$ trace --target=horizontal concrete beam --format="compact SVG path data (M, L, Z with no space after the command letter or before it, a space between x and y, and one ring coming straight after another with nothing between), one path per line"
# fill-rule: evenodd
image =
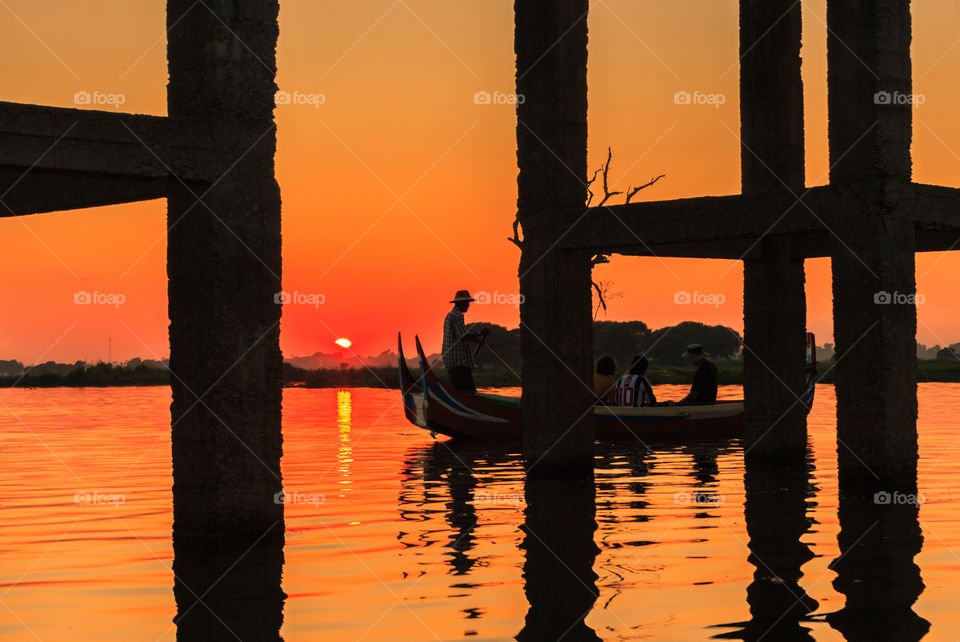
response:
M564 249L584 249L595 252L643 256L732 259L759 258L759 239L773 235L790 235L794 256L804 258L827 257L832 253L832 230L843 213L841 198L830 185L806 190L800 199L785 191L769 194L704 197L591 208L563 237L557 247ZM916 219L918 234L918 251L940 251L960 248L960 189L917 184L912 186L903 204Z
M816 235L824 231L822 222L832 218L837 207L837 200L828 186L808 189L800 199L787 192L768 194L705 197L598 207L591 208L564 237L559 246L565 249L584 249L600 252L608 251L626 254L655 254L663 256L715 256L719 258L742 258L759 238L769 234Z
M229 167L228 160L219 158L211 125L203 121L100 111L49 107L0 102L0 198L8 207L0 207L0 215L23 214L159 197L165 194L171 180L202 183L215 180Z
M171 181L164 179L141 179L111 176L57 173L47 170L35 170L25 173L19 170L0 170L0 217L34 214L109 205L148 200L165 197L169 191Z
M932 185L918 184L914 186L916 214L917 221L921 228L940 228L960 230L960 189Z

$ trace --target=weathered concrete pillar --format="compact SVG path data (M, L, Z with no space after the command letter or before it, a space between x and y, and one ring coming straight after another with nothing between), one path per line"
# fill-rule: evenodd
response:
M523 373L524 454L529 475L592 475L593 428L591 286L589 256L581 251L560 251L554 246L583 212L586 195L587 89L586 81L588 0L515 1L516 28L517 92L524 97L518 108L518 216L523 230L523 247L519 270L521 292L525 299L521 309L521 338Z
M831 184L847 203L832 228L836 236L832 255L835 341L838 350L837 375L838 453L841 486L862 485L895 490L897 483L916 479L917 449L916 352L915 265L915 228L902 198L911 178L912 107L908 102L911 91L911 21L909 0L829 1L828 6L829 121Z
M806 449L806 413L798 398L802 393L806 319L804 262L794 256L790 238L771 237L762 240L744 262L744 338L745 448L748 459L786 458L801 461ZM805 185L803 93L801 74L801 5L791 0L740 0L742 187L743 194L791 190L799 196ZM769 211L771 224L784 214L780 211Z
M212 0L199 5L189 0L168 0L169 116L200 120L208 127L212 143L231 168L214 184L182 186L169 196L168 225L168 263L172 393L172 424L175 539L242 537L259 538L272 529L283 532L283 505L273 500L280 490L281 404L279 332L280 306L274 303L274 294L280 291L281 251L280 194L274 175L275 127L273 121L278 0Z

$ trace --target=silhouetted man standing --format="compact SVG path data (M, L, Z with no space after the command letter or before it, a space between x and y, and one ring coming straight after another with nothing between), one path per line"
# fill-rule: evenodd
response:
M472 374L472 369L474 365L473 355L470 346L470 342L481 342L489 332L487 330L467 332L463 314L468 311L471 302L475 300L467 290L459 290L451 301L454 305L453 309L447 314L444 323L442 354L443 361L454 388L471 393L477 393Z

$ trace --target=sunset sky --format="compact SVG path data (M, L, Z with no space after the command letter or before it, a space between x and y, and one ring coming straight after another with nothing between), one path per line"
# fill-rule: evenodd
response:
M395 332L420 333L430 351L439 349L442 318L456 289L512 295L517 291L518 250L507 241L516 200L515 112L509 104L475 104L476 92L513 93L512 1L368 0L349 2L282 0L278 82L282 91L323 100L278 106L277 172L284 203L284 288L323 303L285 306L281 342L286 356L338 351L334 339L348 337L360 356L395 348ZM590 167L599 167L610 145L615 152L610 182L619 190L665 173L668 177L642 194L644 201L739 192L737 2L602 0L593 3L590 19ZM107 359L107 337L112 337L114 359L167 356L165 201L160 201L0 220L0 357L27 362ZM5 25L0 54L10 62L0 74L0 100L73 107L76 91L123 96L122 111L166 114L164 0L7 0L0 8ZM595 278L614 281L607 320L641 319L654 329L690 319L742 329L742 268L738 262L618 258L596 270ZM914 91L925 99L914 111L914 180L960 187L960 87L960 4L955 0L914 2ZM825 0L804 2L804 65L808 186L826 184L828 171ZM947 344L960 340L953 296L960 255L918 255L919 342ZM807 262L808 324L822 344L832 337L829 259ZM510 303L473 306L467 318L517 326L518 308ZM723 105L675 105L677 91L724 95ZM75 293L123 294L121 305L75 305ZM675 305L678 291L722 296L720 305Z

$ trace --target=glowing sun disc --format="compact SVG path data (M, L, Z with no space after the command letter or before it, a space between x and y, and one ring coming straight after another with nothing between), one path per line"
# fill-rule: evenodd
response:
M352 345L351 341L345 338L338 338L334 343L344 348L348 348Z

